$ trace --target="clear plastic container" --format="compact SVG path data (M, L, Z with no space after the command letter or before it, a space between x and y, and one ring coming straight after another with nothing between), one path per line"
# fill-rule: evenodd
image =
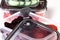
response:
M5 3L9 6L29 6L34 5L40 2L38 1L40 0L26 0L28 1L20 0L5 0Z
M59 24L54 21L48 19L44 17L37 15L33 13L28 14L35 20L43 23L48 25L52 24L56 26L56 28ZM16 12L18 13L13 14L10 16L6 18L3 18L5 19L1 21L10 23L15 19L19 17L17 16L23 16L19 13L21 12Z
M57 36L58 33L54 30L49 29L49 25L47 28L45 25L53 24L53 25L57 26L56 23L41 16L35 14L31 12L30 13L29 15L34 19L32 20L35 20L44 24L43 26L42 24L40 25L37 24L37 28L38 27L43 29L38 29L42 31L43 32L38 34L40 35L36 34L35 37L32 37L20 31L24 29L19 28L13 35L14 36L10 36L12 37L8 40L57 40L58 38L58 34ZM6 22L10 23L15 19L19 17L17 16L22 16L20 12L18 12L8 17L3 20L4 24ZM37 31L33 31L37 33L39 32ZM29 32L27 31L23 30L26 32ZM47 30L48 30L48 31L47 32ZM13 32L13 31L12 30L12 32ZM33 33L33 32L32 31L32 33ZM34 34L35 34L35 33L34 32ZM30 33L30 35L31 35L31 34ZM33 36L33 35L32 34L32 36ZM45 36L44 37L44 35L45 35ZM9 37L9 36L8 35L8 37Z
M47 0L26 0L28 1L20 0L2 0L1 3L2 8L6 10L9 10L19 11L23 8L27 6L28 7L29 7L34 11L41 11L39 10L47 8ZM11 3L10 4L10 2L11 2ZM16 10L16 9L17 9L18 10Z
M30 12L30 16L33 17L34 20L41 22L52 27L53 29L58 30L57 26L58 28L59 26L60 25L56 22L52 20L50 20L44 17L31 13Z
M12 31L11 34L7 38L6 40L57 40L58 37L56 32L47 27L49 27L39 23L37 23L32 20L30 21L30 20L27 20L27 22L23 24L24 21L21 24L19 24L19 27L26 27L23 29L23 28L18 28L18 29ZM27 24L29 24L28 26ZM30 27L32 27L31 29ZM54 37L55 39L53 39ZM33 24L33 23L35 23ZM38 24L36 25L36 24ZM33 22L32 21L33 21ZM30 23L30 24L29 23ZM31 26L30 25L31 25ZM13 35L13 36L12 36Z

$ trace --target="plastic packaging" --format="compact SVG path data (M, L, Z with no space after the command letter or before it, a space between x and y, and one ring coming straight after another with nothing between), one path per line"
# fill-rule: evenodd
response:
M54 24L52 25L58 26L58 24L54 21L52 21L44 17L37 15L33 13L28 14L35 20L43 23L49 25L50 24ZM15 19L19 17L17 16L21 16L23 15L19 12L16 12L18 13L13 14L10 16L4 19L3 22L7 22L10 23Z
M51 27L56 30L58 29L57 26L60 25L56 22L52 20L50 20L44 17L31 13L30 12L30 16L33 17L34 20L38 21L50 26Z
M18 40L58 40L58 35L57 35L57 32L47 27L49 27L41 23L38 23L32 20L27 19L27 21L25 20L20 23L19 25L16 27L17 29L16 29L12 31L11 34L7 38L6 40L17 40L18 39ZM55 39L53 39L54 37ZM17 27L18 27L18 28Z
M21 37L21 40L53 40L53 38L56 38L55 40L57 40L58 36L57 33L55 31L53 31L49 35L44 37L44 38L34 38L20 32L19 32L21 29L19 29L16 32L10 40L14 39L14 40L16 40L16 39L20 40ZM55 23L55 22L53 22L41 16L36 15L36 14L32 13L29 14L33 18L33 20L35 20L44 23L45 25L52 24L54 25L57 26ZM22 16L20 12L18 12L4 19L3 21L5 23L5 22L8 22L11 23L13 20L16 19L18 16ZM42 26L43 28L44 26ZM48 30L51 31L51 30ZM37 20L36 19L37 18ZM10 32L12 32L10 31ZM35 33L34 33L35 34ZM42 34L41 34L42 35ZM36 35L37 36L37 35ZM17 37L17 38L16 37ZM16 38L16 39L15 39ZM19 38L19 39L18 39Z
M12 6L29 6L37 4L39 1L40 0L27 0L29 1L25 0L26 1L22 0L13 0L15 1L11 0L7 0L5 1L7 5Z
M21 9L25 7L30 7L33 11L40 11L41 9L46 9L48 7L46 6L47 5L47 0L30 0L30 1L28 0L27 1L23 1L23 0L22 1L14 0L12 1L12 0L3 0L1 1L1 6L3 9L5 9L5 10L14 10L14 11L20 11ZM11 2L11 3L10 3ZM32 3L31 2L32 2ZM30 4L31 3L31 4Z

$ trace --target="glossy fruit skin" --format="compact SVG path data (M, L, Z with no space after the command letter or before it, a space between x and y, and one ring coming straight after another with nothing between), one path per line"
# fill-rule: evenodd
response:
M48 26L49 26L55 30L58 30L57 26L56 26L52 24L48 24Z

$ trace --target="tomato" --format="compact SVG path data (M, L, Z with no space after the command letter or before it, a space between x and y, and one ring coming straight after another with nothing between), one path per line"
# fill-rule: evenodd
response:
M56 26L52 24L47 25L49 26L55 30L58 30L57 26Z

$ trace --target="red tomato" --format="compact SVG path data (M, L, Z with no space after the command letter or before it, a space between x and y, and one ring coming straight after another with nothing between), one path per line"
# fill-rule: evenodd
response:
M57 26L56 26L52 24L47 25L49 26L55 30L58 30Z

